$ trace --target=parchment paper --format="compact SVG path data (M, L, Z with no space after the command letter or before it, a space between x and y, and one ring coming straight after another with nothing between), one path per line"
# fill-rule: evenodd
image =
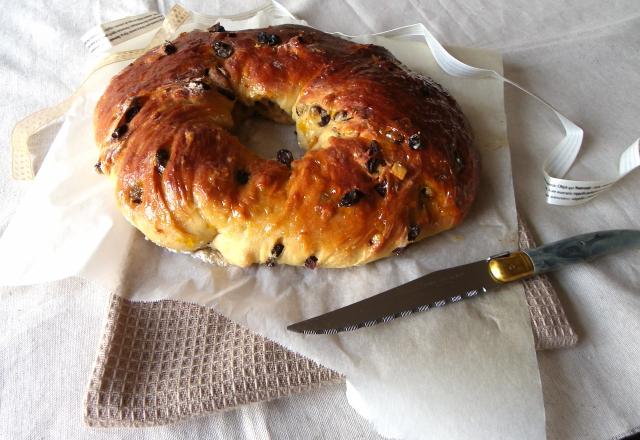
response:
M79 97L67 116L27 196L0 241L1 282L8 284L36 283L76 275L95 280L133 300L178 299L210 306L235 321L348 377L350 402L384 435L407 438L544 438L544 412L528 312L521 285L512 285L501 292L363 330L331 336L303 336L285 331L286 324L340 307L437 269L471 261L517 246L517 232L501 84L492 80L455 80L440 73L425 44L377 38L376 43L384 45L411 68L430 75L447 88L458 101L471 122L482 158L482 184L478 201L462 227L411 247L404 255L349 270L314 270L286 267L218 268L159 248L145 240L129 226L116 209L110 183L91 169L98 153L93 142L91 121L94 105L112 75L127 63L108 66L92 77L86 93ZM502 62L495 53L458 49L453 53L467 63L500 71ZM266 126L255 132L261 140L259 152L282 148L283 136L265 136ZM224 23L230 29L264 25L264 16L249 22Z

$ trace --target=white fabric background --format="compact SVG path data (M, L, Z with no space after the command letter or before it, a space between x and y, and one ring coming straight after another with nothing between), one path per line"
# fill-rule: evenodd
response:
M576 167L569 174L575 178L602 178L614 173L617 155L638 136L640 73L640 4L636 0L603 2L592 0L552 1L499 0L366 2L310 1L283 1L294 14L323 30L354 34L376 32L422 20L446 44L497 49L503 52L506 76L544 97L586 130L586 144ZM90 430L82 424L82 399L101 331L108 293L80 280L67 281L25 288L0 288L0 439L29 438L301 438L377 438L368 425L348 407L342 386L332 386L305 394L169 427L134 430ZM549 439L611 439L640 428L640 272L637 251L603 259L595 266L576 266L553 276L564 303L583 340L574 349L539 353ZM26 114L59 101L71 94L82 78L85 51L78 37L94 24L151 10L166 11L171 2L132 0L119 5L96 1L3 2L3 13L0 17L0 89L5 98L0 104L0 234L29 184L10 180L9 138L12 125ZM640 228L639 172L633 173L606 195L582 207L563 208L545 205L540 169L546 153L561 136L555 120L538 105L511 89L505 91L517 201L540 241L549 241L573 234L605 228ZM186 7L206 13L231 13L260 5L262 1L202 1L183 1ZM56 132L54 126L39 137L40 145Z

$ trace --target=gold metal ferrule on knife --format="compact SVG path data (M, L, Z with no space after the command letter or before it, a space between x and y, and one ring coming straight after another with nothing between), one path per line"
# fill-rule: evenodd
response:
M516 251L489 257L488 263L490 274L495 281L503 283L507 283L533 276L534 274L534 264L531 258L523 251Z

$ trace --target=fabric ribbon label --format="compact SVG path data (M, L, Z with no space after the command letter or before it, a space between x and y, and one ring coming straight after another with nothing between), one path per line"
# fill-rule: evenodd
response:
M87 49L92 53L105 51L114 46L146 32L160 25L164 20L164 16L157 13L147 13L102 24L91 29L82 36L81 39Z

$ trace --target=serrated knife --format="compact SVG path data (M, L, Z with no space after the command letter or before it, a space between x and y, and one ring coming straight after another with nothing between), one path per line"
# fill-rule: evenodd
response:
M296 332L307 334L332 334L371 326L415 313L457 302L491 291L498 289L505 284L562 268L568 265L585 261L604 255L633 248L640 247L640 231L632 230L610 230L583 234L538 247L517 251L501 253L476 262L434 272L366 299L316 317L290 325L287 329Z

